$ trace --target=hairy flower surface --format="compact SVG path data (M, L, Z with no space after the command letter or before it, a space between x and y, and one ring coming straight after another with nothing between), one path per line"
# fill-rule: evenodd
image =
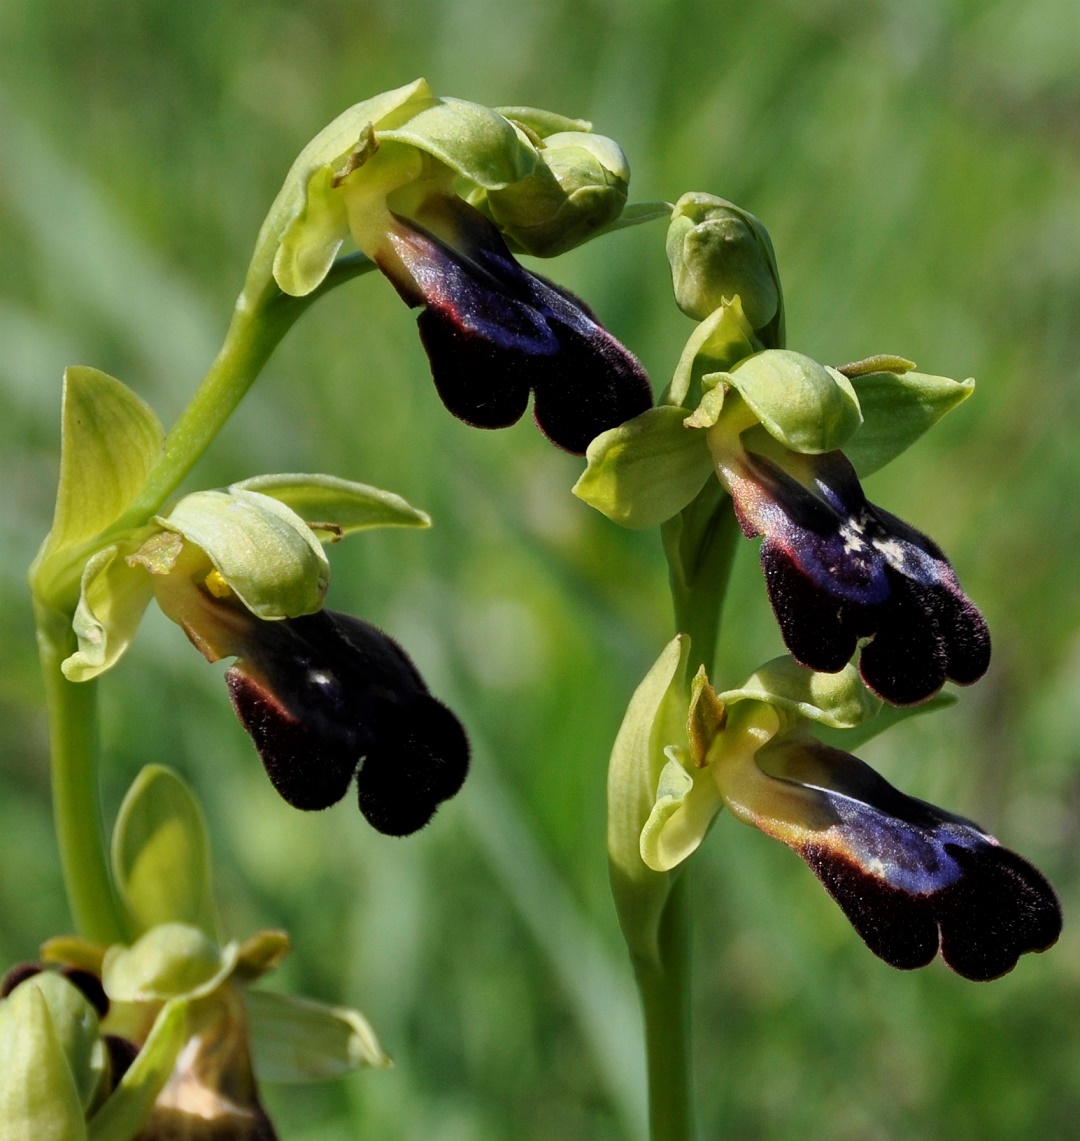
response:
M785 658L764 666L742 689L717 695L699 672L688 707L685 744L669 744L655 787L655 801L640 838L640 856L653 871L670 871L697 849L721 808L792 848L811 868L871 950L890 965L904 970L925 966L939 954L956 973L973 980L990 980L1013 969L1021 953L1045 950L1057 940L1061 927L1061 911L1052 887L1035 867L970 821L900 792L859 759L810 735L810 721L845 729L877 715L880 706L861 687L851 666L838 675L814 674Z
M652 404L648 378L635 358L600 325L590 310L577 297L519 266L495 226L477 211L457 200L441 199L431 202L420 218L439 225L443 238L417 220L398 219L388 238L393 254L375 258L410 306L424 306L417 322L438 392L449 412L471 425L496 429L517 422L533 392L535 422L550 440L571 453L583 454L594 436L643 412Z
M860 638L870 639L862 649L859 670L866 685L892 704L913 704L934 695L947 680L968 685L984 675L990 659L990 635L982 615L964 593L947 558L931 539L867 500L851 464L839 450L816 456L789 454L787 467L749 451L720 466L745 535L764 535L760 556L770 600L789 652L803 665L826 672L839 671L852 657Z
M348 615L325 610L316 614L254 627L237 663L225 674L236 712L255 743L273 785L288 803L301 809L323 809L343 798L355 774L360 809L371 825L387 835L407 835L429 822L440 803L460 791L469 767L469 745L458 719L430 694L421 676L399 645L375 627Z

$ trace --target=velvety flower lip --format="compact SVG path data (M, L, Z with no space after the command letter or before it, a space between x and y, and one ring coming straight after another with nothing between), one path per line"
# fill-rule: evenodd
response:
M858 759L815 741L799 738L780 741L758 753L757 764L772 775L770 792L758 797L749 821L791 846L808 864L872 951L895 968L912 969L928 965L939 951L948 966L965 978L982 982L1009 972L1023 953L1045 950L1059 938L1062 914L1052 887L1034 866L995 840L972 822L900 792Z
M495 226L480 213L459 200L444 199L431 206L426 216L450 241L417 220L395 215L387 250L374 258L410 306L424 306L417 322L439 395L451 414L476 427L497 428L515 423L526 409L532 390L536 424L553 443L574 454L583 454L593 437L647 410L652 404L650 381L636 358L603 328L579 298L518 265Z
M962 590L951 565L935 542L889 513L867 501L851 464L839 451L797 458L810 474L810 486L793 477L772 459L747 451L743 475L732 481L732 496L745 534L765 536L760 555L770 599L787 649L798 662L818 671L836 672L850 660L861 638L869 638L860 655L860 673L867 687L894 705L914 704L931 697L948 680L967 685L981 678L990 661L990 635L982 615Z
M429 822L440 803L460 790L469 767L469 743L457 718L429 692L420 674L396 642L369 624L349 615L323 610L315 614L274 622L259 622L226 677L237 716L252 737L273 785L288 803L301 809L324 809L343 798L355 774L360 809L371 825L387 835L408 835Z

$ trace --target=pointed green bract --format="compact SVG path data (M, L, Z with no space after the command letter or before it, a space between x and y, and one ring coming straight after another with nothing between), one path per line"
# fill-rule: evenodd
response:
M860 476L864 477L880 469L913 444L941 418L971 395L976 384L973 379L958 381L949 378L907 371L903 373L880 372L857 376L851 380L863 414L863 424L844 447L844 451Z
M130 1141L148 1121L157 1098L167 1082L187 1037L187 1020L188 1000L176 999L165 1004L154 1021L150 1034L117 1087L98 1112L91 1118L87 1134L90 1141Z
M662 405L596 437L587 448L587 468L572 489L574 494L614 521L629 528L645 528L658 525L677 513L694 498L714 470L704 434L685 428L686 410L678 406Z
M653 807L657 782L665 761L664 747L685 738L685 698L683 675L690 650L689 638L679 634L665 648L633 695L615 740L608 769L608 849L611 884L619 920L632 955L658 965L661 961L658 939L661 918L672 887L671 876L658 874L647 867L640 855L640 835Z
M366 485L324 474L275 474L255 477L233 484L229 490L254 491L282 502L304 520L307 525L324 537L334 538L377 527L428 527L432 521L426 513L412 506L396 494Z
M112 860L115 884L138 935L163 922L175 922L197 927L212 939L218 936L212 892L209 841L201 808L186 784L171 770L159 765L148 765L141 771L125 797L118 814L112 837Z
M133 638L143 614L153 595L151 582L145 573L128 565L120 546L114 544L94 554L84 568L79 599L72 623L79 649L62 663L63 674L72 682L87 681L111 668L125 651Z
M254 1070L259 1081L305 1082L337 1078L360 1067L389 1067L391 1063L366 1019L355 1011L268 991L253 989L245 993Z
M138 495L151 469L162 455L164 434L156 414L133 392L109 374L84 366L70 366L65 372L62 417L62 437L59 484L53 524L39 560L86 541L115 521Z
M329 581L329 566L319 541L301 518L281 501L253 490L203 491L185 497L165 517L154 520L162 527L175 532L204 551L216 569L248 609L261 618L272 619L301 616L319 610Z
M856 666L849 664L835 674L816 672L798 664L789 656L781 656L760 667L741 687L721 693L718 700L728 705L744 700L756 700L833 728L847 729L860 725L874 717L881 711L884 703L862 685Z
M39 982L31 979L16 988L0 1005L0 1135L7 1141L84 1141L86 1134L83 1100L52 1011ZM68 1005L74 1008L78 998L88 1008L82 996L64 980L57 980L75 994ZM80 1022L78 1012L58 1010L61 1022L69 1012ZM96 1033L96 1017L90 1009L89 1013ZM71 1043L72 1034L67 1032L64 1036Z

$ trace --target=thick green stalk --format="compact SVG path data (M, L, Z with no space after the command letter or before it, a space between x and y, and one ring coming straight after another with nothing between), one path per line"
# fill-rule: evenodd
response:
M689 962L689 879L684 871L675 876L660 922L658 943L661 961L634 957L633 962L644 1022L648 1084L649 1129L651 1141L692 1141L695 1135L693 1104L693 1083L690 1044Z
M692 1057L690 1046L690 944L691 934L688 868L662 874L671 879L660 917L654 955L632 955L643 1015L648 1073L650 1141L692 1141L694 1134ZM710 483L678 517L665 524L663 538L669 565L677 632L690 635L691 643L684 679L687 686L700 665L712 672L721 613L740 531L729 499L718 484Z
M97 684L93 681L76 684L65 679L59 664L76 648L69 617L37 607L39 653L45 684L49 725L54 819L69 907L79 934L105 945L124 940L126 936L121 910L113 889L97 780Z

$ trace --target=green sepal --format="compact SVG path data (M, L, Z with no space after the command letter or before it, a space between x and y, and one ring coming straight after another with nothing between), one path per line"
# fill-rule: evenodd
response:
M794 715L837 729L850 729L868 722L880 713L884 703L863 686L856 668L850 663L836 673L815 672L797 663L789 656L782 656L765 663L742 686L717 695L724 706L745 700L754 700L768 704Z
M860 477L865 477L883 467L913 444L941 418L971 395L976 384L972 378L958 381L945 377L906 371L857 375L851 380L863 414L863 424L843 448Z
M222 949L200 928L184 923L165 923L151 929L138 938L131 946L116 944L107 950L102 965L102 984L110 999L119 1003L142 1003L164 1001L180 997L196 998L211 993L231 974L236 962L238 947L232 942Z
M219 937L212 892L209 839L202 811L190 788L171 769L154 764L145 766L130 787L120 807L112 835L112 863L115 885L132 923L132 935L139 936L157 925L172 922L197 927L213 940Z
M632 696L612 749L607 781L609 871L617 913L630 953L641 961L660 965L659 931L664 909L673 886L672 876L650 870L640 856L640 834L653 808L657 783L665 763L666 747L685 741L686 697L683 679L690 650L689 638L680 634L667 645Z
M661 398L661 403L694 408L703 396L702 379L705 375L730 370L741 360L759 350L761 346L755 340L752 328L746 319L740 298L736 296L712 312L697 326L685 345L671 382Z
M187 1026L188 1000L176 999L166 1003L159 1012L147 1038L117 1087L89 1122L88 1141L130 1141L149 1120L157 1099L172 1073L181 1050L188 1037Z
M430 155L473 183L487 189L499 188L524 178L532 172L536 163L536 151L525 135L497 112L482 105L458 99L446 97L435 99L402 122L388 127L375 124L378 141L404 143Z
M68 1050L75 1050L75 1063L85 1078L90 1079L88 1041L98 1031L96 1014L76 988L58 976L47 979L33 978L16 987L0 1005L0 1135L7 1141L84 1141L86 1134L84 1102Z
M711 456L704 435L685 428L686 410L678 406L662 405L647 411L617 427L603 432L590 443L586 453L587 467L572 489L575 495L617 523L630 528L645 528L658 525L677 513L694 498L713 471Z
M231 485L230 491L248 491L257 492L282 502L304 520L306 524L324 540L334 540L357 532L379 527L430 527L431 519L426 513L412 506L397 494L329 475L284 473L254 477Z
M293 510L277 499L251 490L195 492L179 501L166 516L154 521L202 550L232 590L252 613L263 619L294 617L316 612L321 606L329 581L329 565L317 536Z
M269 991L254 989L244 992L254 1072L259 1081L303 1082L334 1079L362 1067L388 1067L393 1063L380 1045L369 1022L356 1011Z
M83 570L79 600L73 617L72 626L77 638L78 649L62 662L62 670L68 681L79 682L90 680L111 668L125 651L132 640L147 606L153 596L152 585L146 573L127 564L126 553L136 550L138 543L133 540L122 545L114 544L95 553L87 562Z
M854 436L862 423L860 404L850 381L836 370L790 350L767 350L748 357L714 379L735 388L770 436L790 450L806 454L820 454L841 448Z
M825 743L847 752L854 752L863 744L896 725L913 717L949 708L958 702L957 694L949 692L941 692L924 702L913 706L892 706L884 703L875 715L850 728L833 727L821 722L813 727L813 734Z
M520 125L541 139L553 134L569 131L588 132L592 131L592 123L587 120L571 118L541 109L521 106L506 106L493 109L500 115L512 122Z

